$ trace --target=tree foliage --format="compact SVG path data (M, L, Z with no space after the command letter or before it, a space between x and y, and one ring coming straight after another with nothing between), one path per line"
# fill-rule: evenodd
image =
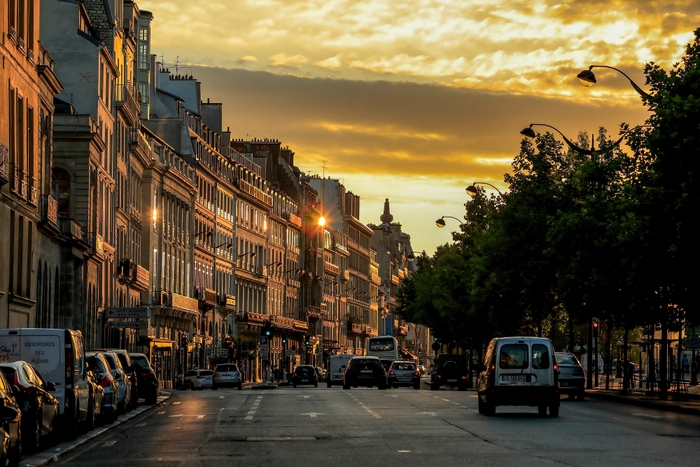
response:
M534 141L524 140L504 181L509 188L505 195L488 198L480 188L475 198L466 204L465 222L453 237L453 243L439 247L433 256L418 257L417 272L402 282L399 292L399 313L409 321L428 325L442 341L454 341L465 347L479 349L494 335L516 334L549 335L559 348L571 344L572 336L565 338L564 331L598 316L608 325L624 328L669 321L664 310L680 310L697 323L699 291L695 284L694 268L700 259L692 223L698 208L700 148L700 28L681 62L668 72L651 63L644 69L651 92L641 100L651 111L644 127L619 126L633 153L620 150L602 127L590 143L587 135L580 133L577 146L593 151L578 152L566 146L549 133L539 134Z

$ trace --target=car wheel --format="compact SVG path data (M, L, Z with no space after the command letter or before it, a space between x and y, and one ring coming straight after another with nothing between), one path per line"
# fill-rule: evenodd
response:
M148 405L155 405L157 401L157 394L158 393L154 392L150 394L145 398L145 404Z
M387 388L387 386L385 385L382 385L378 386L378 389L381 390L386 390Z
M126 404L123 400L122 402L117 404L117 410L119 414L125 414L126 412Z
M318 383L315 383L314 387L318 387Z
M329 382L327 382L327 388L331 388L331 383Z
M559 413L559 406L558 404L556 405L550 405L549 408L549 413L550 417L555 418L553 417L558 417Z
M190 382L190 390L192 390L192 391L196 389L194 383L192 382Z
M539 405L538 408L538 414L541 415L546 415L547 411L547 406L545 405Z
M478 409L479 413L484 415L491 416L495 414L496 408L495 410L495 405L493 403L489 403L482 400L481 397L478 397Z
M348 390L350 389L350 385L343 384L343 388L344 390Z
M293 388L296 388L297 386L297 384L295 383L293 383Z
M578 399L579 401L583 401L585 398L585 391L583 390L581 390L578 395Z
M413 388L416 390L419 390L420 389L420 385L421 384L418 383L414 384Z
M432 383L431 382L430 389L434 391L434 390L438 390L439 389L439 385Z
M239 383L238 385L238 389L239 391L242 390L242 383Z
M212 386L212 390L218 390L218 388L216 384L213 384Z

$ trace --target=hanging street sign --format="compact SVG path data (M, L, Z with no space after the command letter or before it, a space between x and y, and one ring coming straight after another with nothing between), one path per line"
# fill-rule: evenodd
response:
M104 313L104 317L108 319L111 318L149 318L149 308L145 307L111 307L109 308L105 308Z

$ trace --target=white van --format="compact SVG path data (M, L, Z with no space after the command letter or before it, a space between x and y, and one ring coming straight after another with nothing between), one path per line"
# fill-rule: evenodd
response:
M343 376L347 363L352 357L352 355L333 355L328 358L328 366L326 378L327 387L329 388L333 385L343 385Z
M536 406L540 415L545 415L548 407L550 416L554 417L558 416L560 403L559 395L558 372L553 345L549 339L534 337L504 337L492 339L487 348L483 367L478 379L478 409L481 414L493 415L498 405Z
M0 361L9 362L22 360L31 364L38 370L45 380L55 383L53 394L59 402L62 426L70 438L77 436L78 423L87 420L92 402L86 377L86 362L82 333L78 331L65 329L27 328L16 328L14 329L0 329Z

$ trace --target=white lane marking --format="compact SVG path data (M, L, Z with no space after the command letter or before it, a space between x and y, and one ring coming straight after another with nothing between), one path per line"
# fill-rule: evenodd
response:
M164 411L160 411L156 413L159 415L161 415L167 413Z
M223 399L226 397L224 396L219 396L219 399Z
M146 423L138 423L140 424L136 424L135 427L139 427L146 426Z
M299 414L303 416L307 415L311 417L309 418L317 418L318 415L326 415L323 413L317 413L314 412L310 413L305 413Z
M409 450L399 450L396 452L401 453L409 453L413 451Z
M205 415L198 415L197 417L198 419L202 419L205 418Z
M434 416L437 414L434 412L421 412L417 414L421 415L419 414L424 414Z
M173 402L172 405L178 405L182 403L179 401L175 401L177 402Z
M253 416L251 415L247 415L245 418L245 420L253 420Z
M106 447L114 445L119 440L111 440L106 442L101 445Z

